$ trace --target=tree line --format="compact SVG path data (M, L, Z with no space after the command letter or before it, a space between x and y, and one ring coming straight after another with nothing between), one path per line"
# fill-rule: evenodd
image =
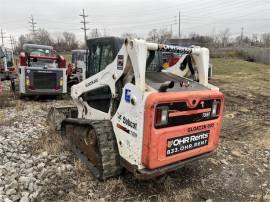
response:
M241 35L233 37L229 29L227 28L218 33L210 35L202 35L194 32L189 34L187 38L190 42L201 46L213 48L230 47L243 47L247 46L264 47L270 48L270 33L258 34L254 34L251 36L247 36ZM80 48L85 48L84 43L80 43L77 39L75 34L71 32L60 32L52 34L44 29L40 29L35 32L19 36L18 45L17 51L20 51L24 43L32 43L53 46L57 52L64 52L69 51ZM148 32L146 39L147 41L159 43L168 43L173 38L177 38L167 29L153 29ZM97 29L94 29L89 33L88 38L92 38L101 37L102 33ZM120 37L127 38L125 37L136 38L142 38L136 33L123 33Z
M46 45L53 46L56 51L59 52L64 52L73 50L79 48L79 43L77 39L75 34L70 32L60 32L53 34L53 35L46 30L44 29L38 29L36 32L23 35L21 35L18 39L18 50L19 52L22 48L23 44L29 43L34 44Z
M252 34L252 36L238 35L240 36L232 36L230 29L227 28L223 30L216 34L208 35L202 35L194 32L190 33L187 38L190 42L197 43L193 45L198 45L208 47L213 47L217 48L226 47L230 47L241 46L239 47L249 46L262 47L269 48L270 46L270 33L256 34ZM165 43L169 41L173 38L178 38L174 36L173 36L171 32L166 29L152 29L148 34L147 40L150 41L158 43ZM138 36L134 33L126 33L122 36Z

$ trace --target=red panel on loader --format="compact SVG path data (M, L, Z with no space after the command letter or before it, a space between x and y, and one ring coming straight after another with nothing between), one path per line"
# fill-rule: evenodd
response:
M203 154L210 152L216 149L218 145L224 104L224 97L221 92L213 90L206 90L208 91L175 92L153 93L147 98L145 106L145 121L142 159L143 165L149 169L154 169ZM160 119L160 109L165 110L162 117ZM164 119L165 120L163 124L159 121Z

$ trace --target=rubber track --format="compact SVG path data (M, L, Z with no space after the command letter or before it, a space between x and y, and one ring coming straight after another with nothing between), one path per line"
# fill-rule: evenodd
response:
M101 155L102 168L99 169L100 175L100 179L104 180L110 177L118 176L122 172L122 168L120 165L120 160L117 143L116 140L112 125L110 121L104 120L106 121L91 121L91 124L95 131L98 142L98 145L99 151Z
M108 178L120 175L123 169L120 165L120 158L117 144L115 136L111 122L108 120L95 120L77 119L67 118L62 123L61 135L65 141L70 147L77 156L84 162L95 177L101 180L104 180ZM65 133L66 133L65 129L66 125L76 125L80 127L87 127L91 128L94 132L97 139L99 159L100 163L99 165L95 165L90 161L88 159L84 154L84 152L79 150L79 149L76 145L72 145L70 141L67 138Z

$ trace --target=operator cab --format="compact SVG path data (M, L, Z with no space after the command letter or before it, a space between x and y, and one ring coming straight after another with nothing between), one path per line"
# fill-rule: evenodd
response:
M151 90L164 91L164 86L167 82L169 89L167 87L165 91L177 91L181 90L185 91L196 90L207 90L207 88L196 81L198 81L196 68L192 65L192 58L190 54L178 53L167 50L157 50L155 51L148 51L147 55L145 75L146 82L146 86L147 90ZM86 79L98 73L106 68L109 64L113 62L118 54L124 43L124 39L115 37L104 37L100 38L91 39L87 41L88 51L86 74ZM130 75L133 74L133 79L129 79L129 83L135 83L135 79L133 70L126 74ZM108 92L108 88L104 86L104 91ZM178 84L176 85L169 85L173 83ZM173 68L176 71L172 71Z
M80 61L84 61L85 63L86 59L86 50L72 50L72 63L76 65L74 66L77 66L77 62Z
M88 49L89 52L87 56L87 62L88 64L87 69L86 78L90 77L103 70L109 64L113 62L122 46L124 43L124 39L115 37L104 37L100 38L91 39L87 41ZM146 64L146 72L160 72L174 65L178 62L182 55L170 52L160 51L148 51L148 56ZM184 62L185 66L187 63L185 60ZM185 67L180 66L184 69ZM74 61L75 63L75 56Z
M53 47L51 46L40 45L32 44L24 44L23 46L23 50L27 53L32 56L46 56L48 57L54 55L52 54L53 50Z
M72 56L71 60L72 60L73 67L76 69L71 71L75 71L76 76L77 74L78 82L80 82L85 79L86 69L86 61L87 51L85 50L72 50Z
M87 78L94 75L99 72L105 69L107 65L113 62L122 46L124 43L124 39L115 37L103 37L101 38L97 38L88 40L87 43L89 53L88 54L88 60L87 58L88 64L86 74L86 78Z
M26 54L27 55L29 59L28 60L29 66L42 67L46 66L49 68L55 68L56 66L55 61L50 59L50 57L53 57L54 55L52 46L39 45L33 44L24 44L23 46L23 50ZM29 58L30 56L33 56L33 58Z
M4 47L0 47L0 72L6 72L6 73L10 71L13 71L14 69L14 59L12 50L8 49ZM9 77L8 75L7 77Z
M13 67L14 63L13 58L13 52L9 50L7 50L6 53L7 62L7 66L8 68Z

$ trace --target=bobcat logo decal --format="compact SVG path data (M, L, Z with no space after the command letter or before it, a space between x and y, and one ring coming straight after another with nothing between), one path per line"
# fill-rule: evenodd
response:
M167 142L167 147L170 148L171 148L171 147L173 144L173 140L171 140Z

